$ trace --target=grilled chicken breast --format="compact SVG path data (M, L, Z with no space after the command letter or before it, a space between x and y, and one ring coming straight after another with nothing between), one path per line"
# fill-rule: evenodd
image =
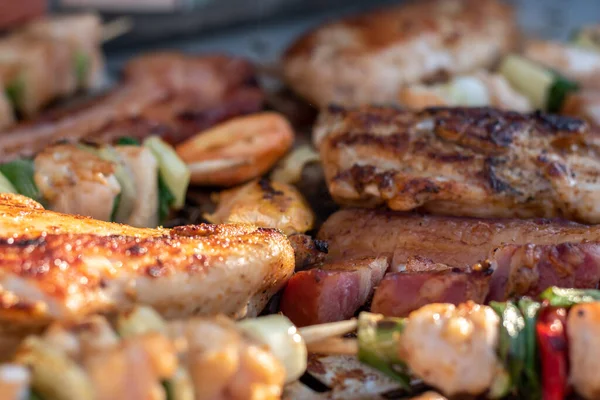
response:
M370 207L384 205L394 210L406 211L418 208L433 214L481 217L563 217L590 223L600 223L600 187L597 137L581 119L537 113L524 114L487 108L430 108L415 112L386 107L366 106L354 109L332 107L322 112L314 129L314 140L319 148L330 193L338 204Z
M43 326L51 321L76 317L98 312L107 313L130 308L134 303L151 305L168 317L221 313L234 316L255 315L263 308L267 301L290 277L294 268L294 252L285 236L276 231L247 225L203 225L178 227L173 229L143 229L48 211L36 202L19 195L0 194L0 322L2 329L20 332L28 327Z
M405 85L421 82L442 75L467 73L480 68L490 67L501 55L514 47L516 36L516 25L511 8L496 0L424 0L341 20L324 25L306 34L290 47L284 57L284 75L289 85L298 93L317 106L323 107L332 102L347 105L396 102L399 89Z

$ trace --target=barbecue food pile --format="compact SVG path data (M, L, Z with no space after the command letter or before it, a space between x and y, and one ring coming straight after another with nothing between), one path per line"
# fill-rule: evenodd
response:
M300 96L318 108L309 140L303 136L293 114L263 109L265 94L258 84L257 70L248 60L224 55L189 55L165 50L134 57L125 65L118 87L82 105L39 113L51 100L95 85L101 60L99 19L65 18L60 30L52 19L35 21L5 40L67 44L79 64L41 89L28 56L7 76L0 62L9 108L0 138L0 354L0 394L11 400L132 399L183 400L364 398L420 395L414 399L445 400L445 396L558 400L572 394L590 400L600 397L600 380L596 377L600 267L600 214L596 193L600 186L598 94L600 55L597 27L582 28L569 43L521 40L512 8L497 0L425 0L328 23L299 38L282 56L282 79ZM338 357L363 382L355 394L321 357ZM76 23L97 30L76 40L70 39ZM14 110L28 120L14 123ZM337 210L328 210L326 191ZM315 166L317 180L307 172Z
M104 58L101 50L102 26L100 19L92 14L86 14L35 20L6 37L0 38L0 82L3 89L0 94L0 129L13 125L17 114L28 119L38 115L42 109L56 99L69 97L82 90L97 89L102 86L104 77Z

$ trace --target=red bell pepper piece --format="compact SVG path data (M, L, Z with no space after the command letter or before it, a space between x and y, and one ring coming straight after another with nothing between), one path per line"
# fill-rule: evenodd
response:
M536 326L537 339L541 364L542 394L542 400L564 400L567 391L568 375L568 347L566 331L566 309L562 308L544 307L539 314Z

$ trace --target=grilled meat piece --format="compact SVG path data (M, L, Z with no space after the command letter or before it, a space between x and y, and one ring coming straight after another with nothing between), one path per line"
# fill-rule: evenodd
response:
M105 160L73 144L59 144L61 145L50 146L38 154L34 160L34 180L42 195L51 210L63 213L88 216L103 221L110 221L116 198L121 192L121 188L115 174L115 164ZM156 209L156 198L152 208ZM143 199L148 201L153 199Z
M214 124L238 115L259 111L262 107L264 93L257 87L253 68L250 63L242 59L215 55L196 57L183 56L166 58L163 52L144 56L139 60L134 59L126 68L127 78L120 87L83 105L42 116L38 119L18 125L2 133L0 137L0 155L5 162L21 155L32 155L56 140L91 138L95 140L108 141L124 136L143 138L150 135L158 135L172 144L178 143ZM141 69L145 65L148 71Z
M539 113L524 114L487 108L430 108L415 112L386 107L367 106L355 109L330 108L321 114L314 130L314 139L319 148L330 192L337 202L344 205L376 206L385 205L394 210L420 209L435 214L481 217L551 218L558 216L590 223L600 222L599 192L598 188L600 168L597 137L583 120Z
M450 302L456 304L468 300L480 302L493 300L501 301L514 296L528 295L535 296L549 286L595 288L600 281L600 229L571 222L544 220L488 219L430 216L422 216L382 210L346 209L333 214L321 228L317 238L329 242L329 259L387 256L391 258L390 269L375 291L372 306L373 310L387 315L402 316L424 304L434 302Z
M492 252L485 262L493 272L487 301L503 301L513 296L536 296L550 286L581 288L596 288L600 282L600 246L598 242L591 239L576 243L569 242L552 245L535 245L531 244L502 246Z
M95 138L114 121L126 121L137 120L141 111L160 100L165 99L167 95L163 89L153 85L124 85L107 94L100 97L85 105L79 106L74 109L65 110L41 117L36 120L25 122L3 132L0 136L0 156L2 160L9 161L24 156L32 156L53 143L62 139L77 140L89 137Z
M391 271L403 271L410 257L419 256L453 267L465 269L487 258L491 251L503 244L523 245L527 244L552 245L567 243L600 242L600 227L592 227L572 222L552 220L483 219L435 216L423 216L383 210L345 209L333 214L322 226L317 238L329 242L329 257L335 259L339 258L387 255L392 256Z
M405 85L426 81L436 76L468 73L480 68L490 67L503 54L515 46L517 29L512 9L496 0L459 0L450 2L442 0L424 0L345 19L327 24L303 36L289 48L284 57L284 75L289 85L298 93L317 106L323 107L331 103L354 105L397 102L399 90Z
M0 320L4 329L20 330L29 327L42 326L53 320L82 316L92 313L107 313L130 308L134 303L151 305L168 317L221 313L238 316L258 314L272 295L281 288L293 272L294 252L283 234L273 230L246 225L208 225L184 226L171 229L142 229L44 210L38 203L19 195L0 194Z
M71 49L71 62L75 64L68 75L73 78L78 89L99 89L104 83L104 57L101 50L102 38L102 21L98 15L91 13L87 14L75 14L40 18L26 25L20 33L26 37L31 38L52 39L66 42Z
M489 286L492 270L486 271L467 271L451 268L443 264L436 264L430 260L419 258L412 258L407 262L406 271L387 273L376 289L371 304L371 311L388 316L406 317L411 312L429 303L449 303L457 305L468 300L483 303L489 290Z
M294 250L295 258L295 270L300 271L314 265L322 263L326 258L328 251L328 246L327 242L312 238L311 236L303 234L291 234L288 238Z
M420 263L430 267L424 270L414 270L414 259L409 259L406 266L406 271L387 274L376 289L372 304L372 311L391 316L403 316L428 303L451 303L456 305L469 300L481 303L492 301L505 301L513 297L528 296L535 297L549 287L596 288L600 282L600 246L597 242L564 243L552 245L517 244L503 245L491 251L490 255L481 263L475 264L473 269L454 269L442 264L436 264L428 260Z
M299 191L293 186L279 182L274 182L263 178L235 188L223 191L218 194L218 206L214 213L204 215L205 219L212 223L247 223L262 227L280 229L284 234L289 235L297 233L304 233L312 228L314 221L314 214Z
M401 340L401 359L405 361L412 372L426 383L440 389L447 396L463 395L481 395L491 386L501 367L496 352L498 341L498 327L501 321L492 308L471 303L465 303L458 306L447 304L429 304L412 313L408 319Z
M384 257L369 257L365 258L344 260L323 264L315 268L296 273L289 281L283 293L280 304L280 310L285 315L296 325L301 326L337 321L349 318L371 297L374 289L380 282L389 266L388 258Z

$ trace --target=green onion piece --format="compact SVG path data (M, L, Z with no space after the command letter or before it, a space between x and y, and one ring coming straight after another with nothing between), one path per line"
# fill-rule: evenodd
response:
M566 78L555 72L555 79L553 83L548 90L547 103L546 107L547 111L553 113L560 112L564 103L565 99L569 93L578 91L580 87L577 83Z
M16 189L13 185L4 175L0 173L0 193L18 193Z
M19 76L8 83L5 87L5 93L8 98L10 102L17 111L23 112L23 106L25 94L25 89L26 85L25 80L23 75L19 75Z
M513 393L517 390L524 369L526 354L526 343L523 331L525 328L525 321L523 316L515 304L512 302L501 303L497 302L491 302L490 307L497 313L501 320L501 327L499 333L498 355L509 375L510 379L509 392Z
M579 304L600 301L600 290L588 289L567 289L554 287L550 287L543 292L540 296L541 299L548 301L551 306L558 307L565 307L567 308Z
M141 146L141 145L140 141L132 137L121 137L117 139L115 143L117 145L130 145Z
M89 75L90 65L91 64L88 55L81 51L77 51L74 56L74 66L77 83L78 88L82 88L85 87L88 76Z
M175 198L162 178L161 174L158 174L158 186L159 208L159 224L163 224L166 220L170 213L171 207L175 200Z
M158 163L159 173L162 177L165 183L174 197L174 202L170 205L174 209L180 209L184 206L186 195L190 180L191 173L186 163L184 162L170 145L157 136L151 136L144 140L143 145L151 150Z
M526 353L523 373L521 383L519 384L520 394L532 400L540 400L541 396L540 375L539 370L537 349L536 328L537 316L542 304L527 298L523 298L518 301L518 306L524 318L525 323L525 327L522 333L524 337Z
M385 318L379 315L366 312L362 312L359 316L357 333L358 339L358 360L380 371L399 382L403 389L411 391L410 378L407 365L399 357L399 351L398 346L405 324L405 320L400 318Z
M490 399L498 399L505 398L510 392L512 388L512 384L511 379L508 373L505 368L501 368L501 369L496 375L488 391L487 397Z
M161 383L165 392L165 400L174 400L173 391L172 386L170 380L166 379L164 380L162 380Z
M117 194L117 195L114 199L110 219L111 222L116 222L116 219L117 213L122 195L122 192L121 192Z
M18 193L41 203L43 200L42 196L34 181L34 162L30 159L19 159L0 165L0 171L12 184Z

